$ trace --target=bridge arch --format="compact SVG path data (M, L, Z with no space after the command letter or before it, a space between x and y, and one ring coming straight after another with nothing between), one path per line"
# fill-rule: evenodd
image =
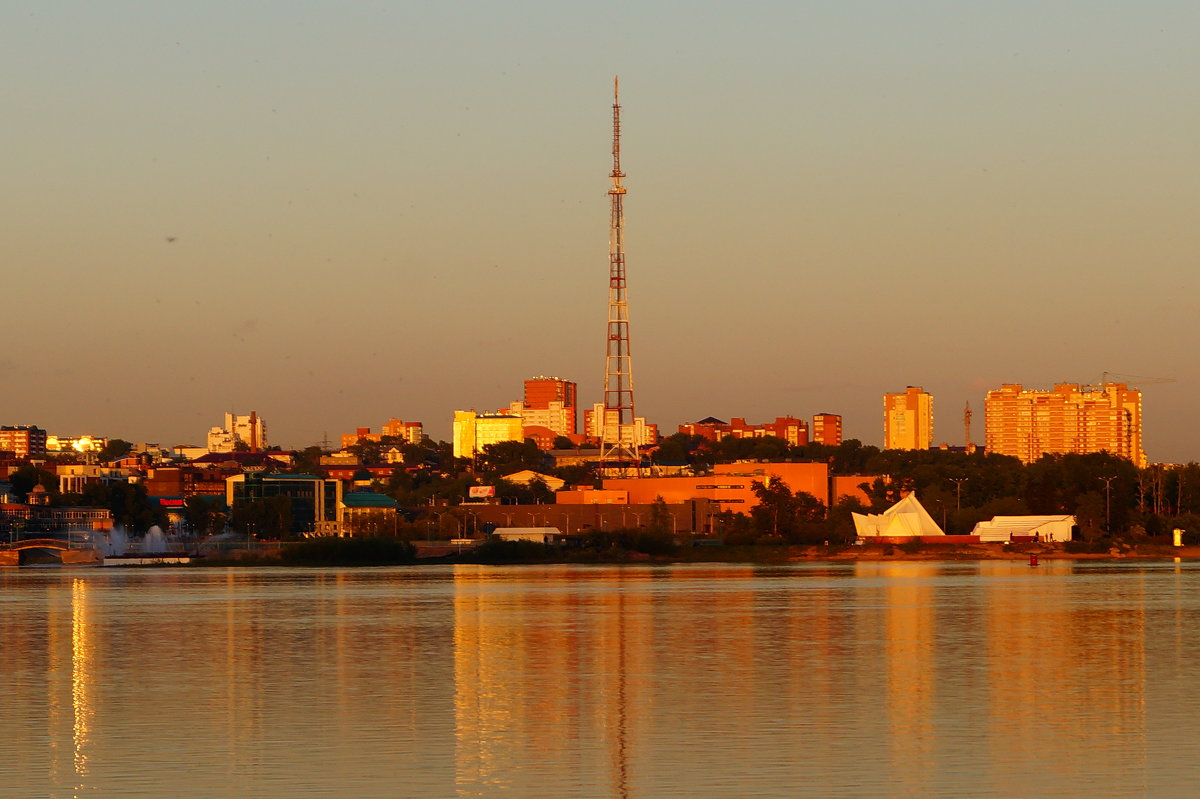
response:
M66 564L85 564L98 563L102 558L95 548L73 546L67 540L47 538L31 538L0 545L0 565L23 565L35 563L55 562L45 556L54 552L57 556L57 561ZM38 553L47 553L40 557Z

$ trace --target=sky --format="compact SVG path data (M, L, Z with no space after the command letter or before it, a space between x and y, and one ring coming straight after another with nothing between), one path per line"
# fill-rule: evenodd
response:
M0 197L5 346L0 352L0 424L36 424L57 435L91 434L164 444L199 443L226 411L260 413L272 443L298 448L394 417L422 422L431 436L448 439L454 409L494 410L520 398L524 378L552 374L578 381L581 405L600 400L604 369L612 80L620 74L631 339L637 411L666 432L709 415L761 423L782 415L843 414L846 437L882 444L882 394L918 384L935 396L935 440L961 445L963 403L975 409L974 441L983 442L983 395L1003 383L1099 382L1103 373L1176 380L1144 385L1145 450L1152 461L1200 460L1200 363L1192 355L1200 300L1196 75L1200 75L1200 5L1190 2L895 0L580 3L545 0L433 2L7 2L0 6L4 163Z

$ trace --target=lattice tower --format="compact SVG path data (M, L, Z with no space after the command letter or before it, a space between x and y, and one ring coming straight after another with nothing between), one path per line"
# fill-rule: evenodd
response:
M623 174L620 161L620 112L618 79L614 78L613 127L611 186L608 193L610 198L610 276L608 302L607 349L604 385L604 418L601 422L601 448L600 457L603 468L609 471L636 472L641 461L635 436L635 415L624 243L623 199L628 190L622 185Z

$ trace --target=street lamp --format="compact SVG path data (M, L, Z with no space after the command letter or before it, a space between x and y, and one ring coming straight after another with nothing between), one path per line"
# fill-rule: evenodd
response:
M1111 535L1111 485L1117 476L1107 476L1098 478L1105 482L1106 492L1106 531Z
M950 478L948 479L956 484L956 513L961 511L961 483L970 479L966 477L960 477L958 478Z

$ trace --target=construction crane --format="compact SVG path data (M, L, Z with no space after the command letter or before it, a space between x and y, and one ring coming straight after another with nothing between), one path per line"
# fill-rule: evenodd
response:
M1117 382L1123 382L1129 385L1138 386L1152 384L1174 383L1179 381L1174 378L1159 378L1133 375L1129 375L1104 371L1102 374L1100 386L1103 386L1113 382L1112 378L1116 378Z

